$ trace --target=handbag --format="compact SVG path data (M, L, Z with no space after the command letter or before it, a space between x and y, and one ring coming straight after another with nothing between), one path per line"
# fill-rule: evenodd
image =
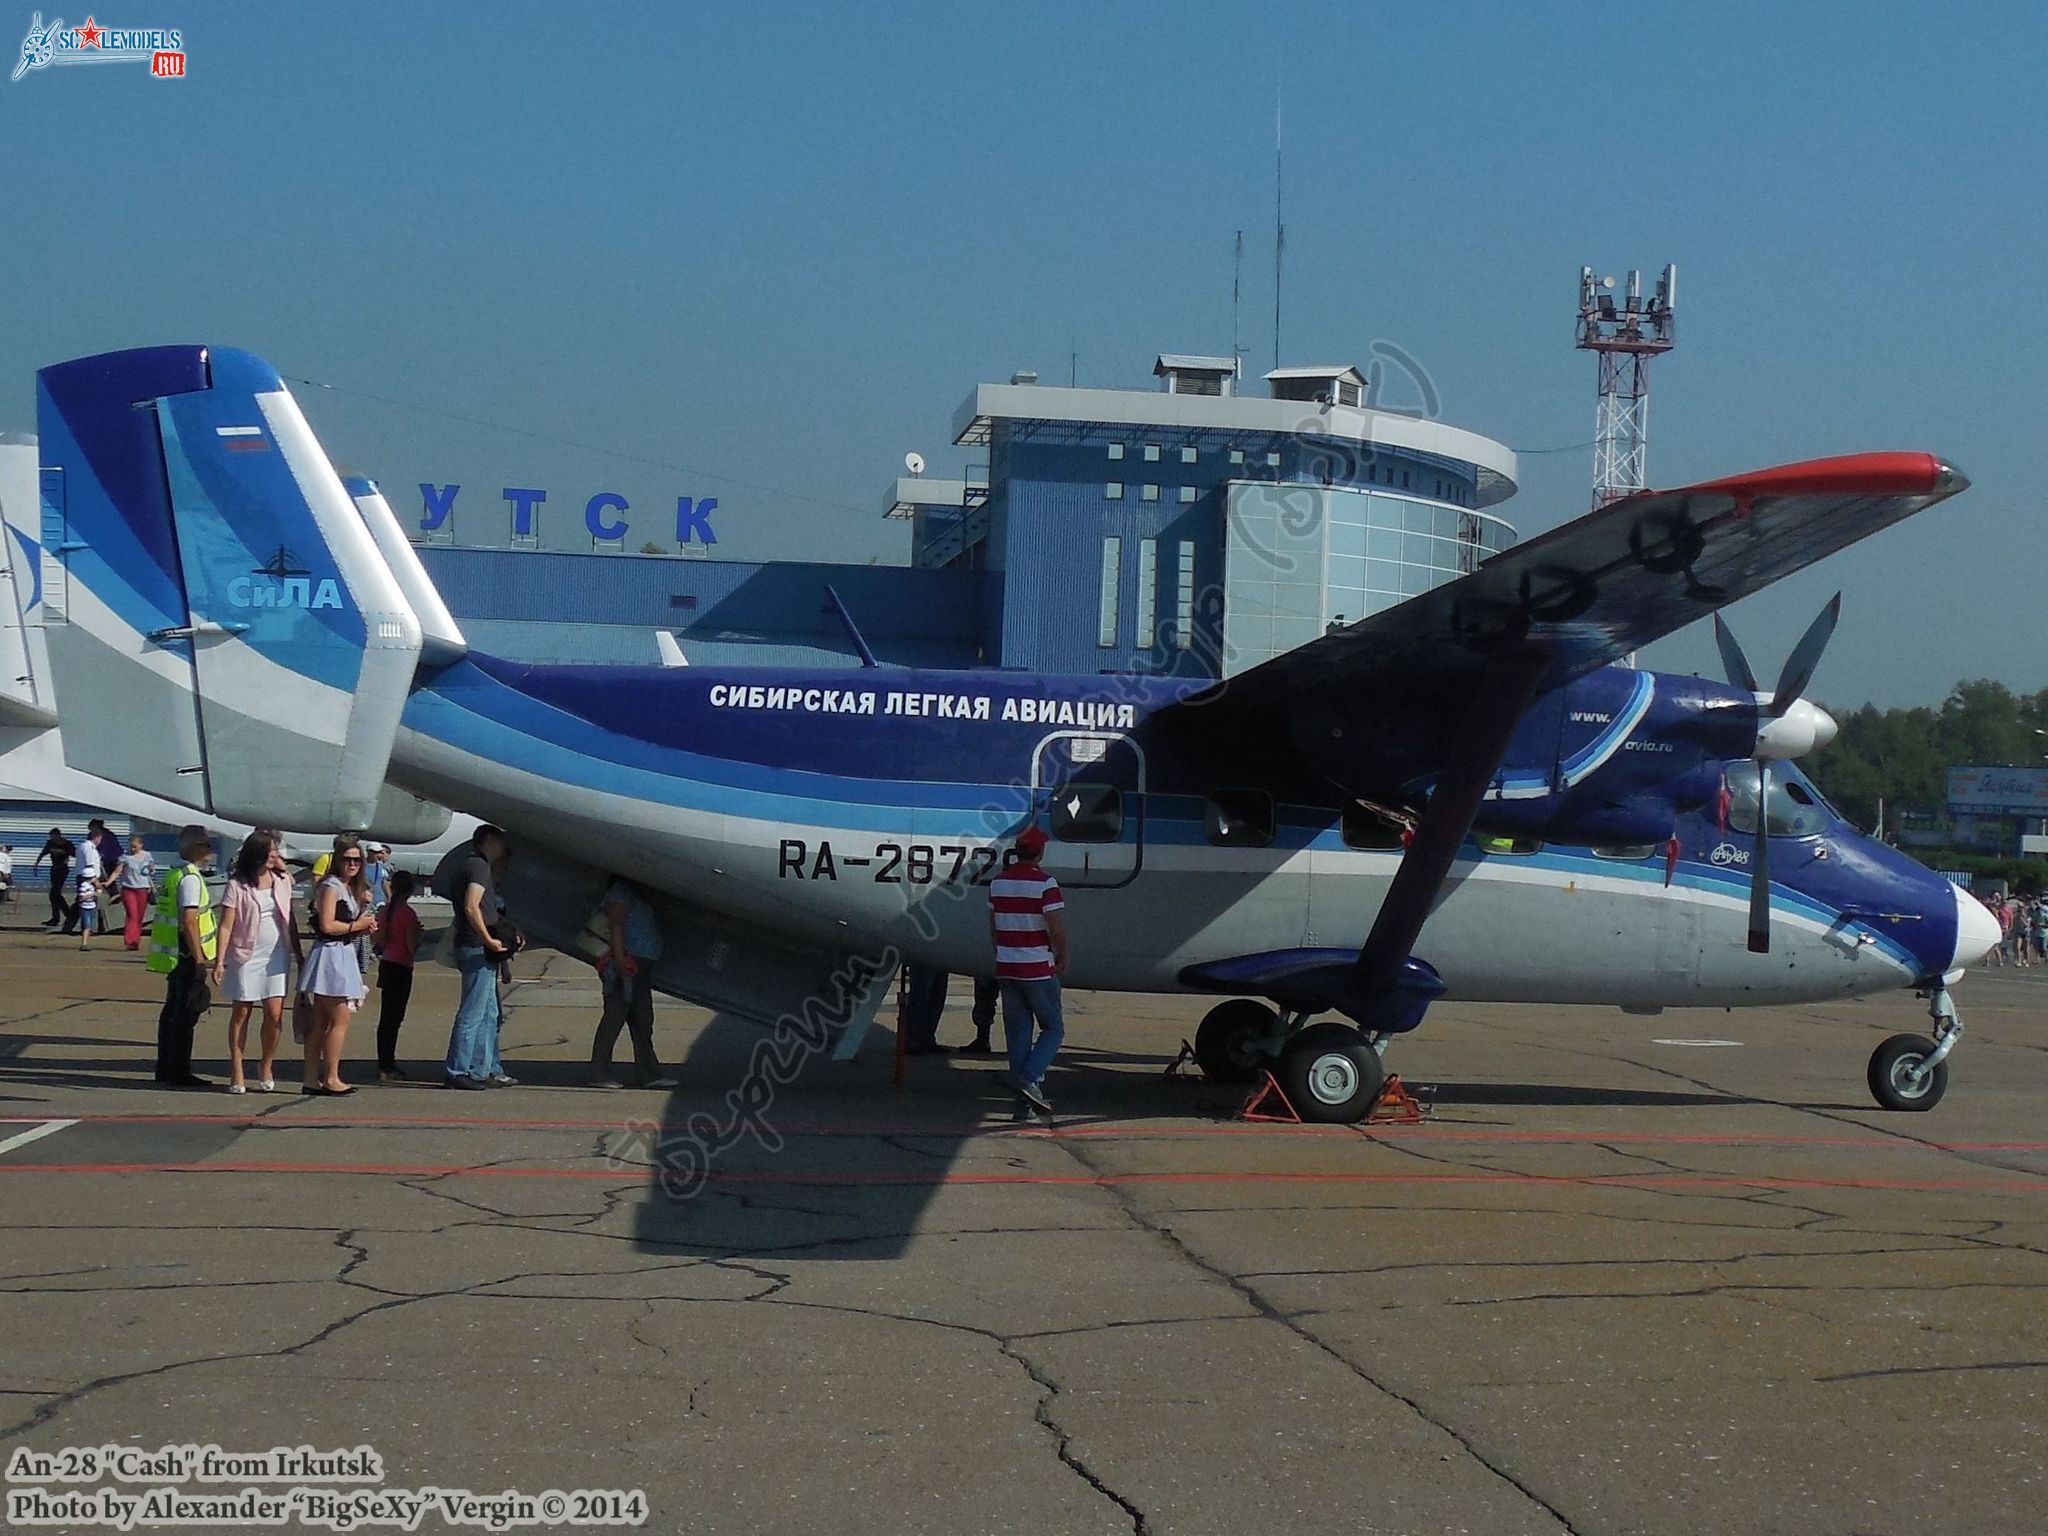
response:
M315 1006L311 995L303 992L295 993L291 1013L294 1043L303 1046L316 1025Z

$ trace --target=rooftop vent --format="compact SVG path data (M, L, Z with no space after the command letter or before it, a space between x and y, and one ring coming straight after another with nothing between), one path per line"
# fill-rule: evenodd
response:
M1234 382L1239 375L1240 365L1236 358L1194 355L1160 354L1155 364L1154 375L1160 378L1163 392L1183 395L1224 396L1234 393Z
M1367 381L1355 366L1321 366L1277 368L1265 375L1273 399L1355 407L1364 405Z
M1011 375L1010 381L1011 385L1036 385L1038 381L1038 373L1034 370L1018 370Z

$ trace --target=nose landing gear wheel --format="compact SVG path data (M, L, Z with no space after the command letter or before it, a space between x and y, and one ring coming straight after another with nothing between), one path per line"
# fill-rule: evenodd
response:
M1291 1104L1305 1121L1339 1124L1355 1123L1370 1114L1384 1087L1384 1071L1379 1055L1354 1027L1329 1021L1302 1029L1283 1050L1275 1074Z
M1251 1084L1271 1059L1269 1045L1278 1028L1278 1015L1272 1007L1250 999L1236 999L1219 1004L1204 1017L1195 1033L1194 1054L1207 1080L1225 1084Z
M1901 1111L1929 1111L1941 1100L1947 1085L1947 1062L1937 1061L1930 1067L1926 1064L1937 1048L1935 1042L1921 1035L1903 1034L1887 1038L1874 1052L1868 1065L1867 1082L1874 1097L1883 1108Z

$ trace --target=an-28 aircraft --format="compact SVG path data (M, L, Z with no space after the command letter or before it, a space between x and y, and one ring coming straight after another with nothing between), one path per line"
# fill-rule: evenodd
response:
M1834 622L1831 604L1765 694L1724 629L1731 685L1614 665L1629 652L1965 488L1956 469L1921 452L1825 459L1622 500L1491 558L1474 573L1224 680L864 668L825 670L520 665L471 650L405 541L372 532L274 368L242 350L175 345L82 358L39 373L44 629L62 697L120 703L65 715L65 751L109 777L215 816L371 831L392 788L507 826L517 843L509 887L523 925L544 942L570 946L614 873L652 892L666 942L653 982L665 992L773 1026L828 998L855 1043L898 956L968 974L989 969L983 887L1021 825L1045 826L1074 937L1071 986L1220 995L1195 1044L1212 1077L1244 1081L1269 1066L1305 1117L1355 1120L1378 1099L1388 1041L1419 1024L1433 999L1661 1007L1772 1005L1916 987L1930 999L1931 1034L1891 1036L1871 1056L1867 1081L1881 1105L1927 1110L1941 1097L1961 1025L1947 987L1999 937L1989 913L1948 881L1847 825L1791 761L1831 736L1834 723L1801 696Z

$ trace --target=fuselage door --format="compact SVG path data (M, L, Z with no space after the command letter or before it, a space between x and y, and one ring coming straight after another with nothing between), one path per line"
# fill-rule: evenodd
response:
M1066 887L1118 887L1133 881L1141 869L1145 810L1145 765L1142 749L1127 736L1115 733L1079 730L1054 732L1041 740L1035 748L1031 768L1034 814L1050 838L1043 866Z

